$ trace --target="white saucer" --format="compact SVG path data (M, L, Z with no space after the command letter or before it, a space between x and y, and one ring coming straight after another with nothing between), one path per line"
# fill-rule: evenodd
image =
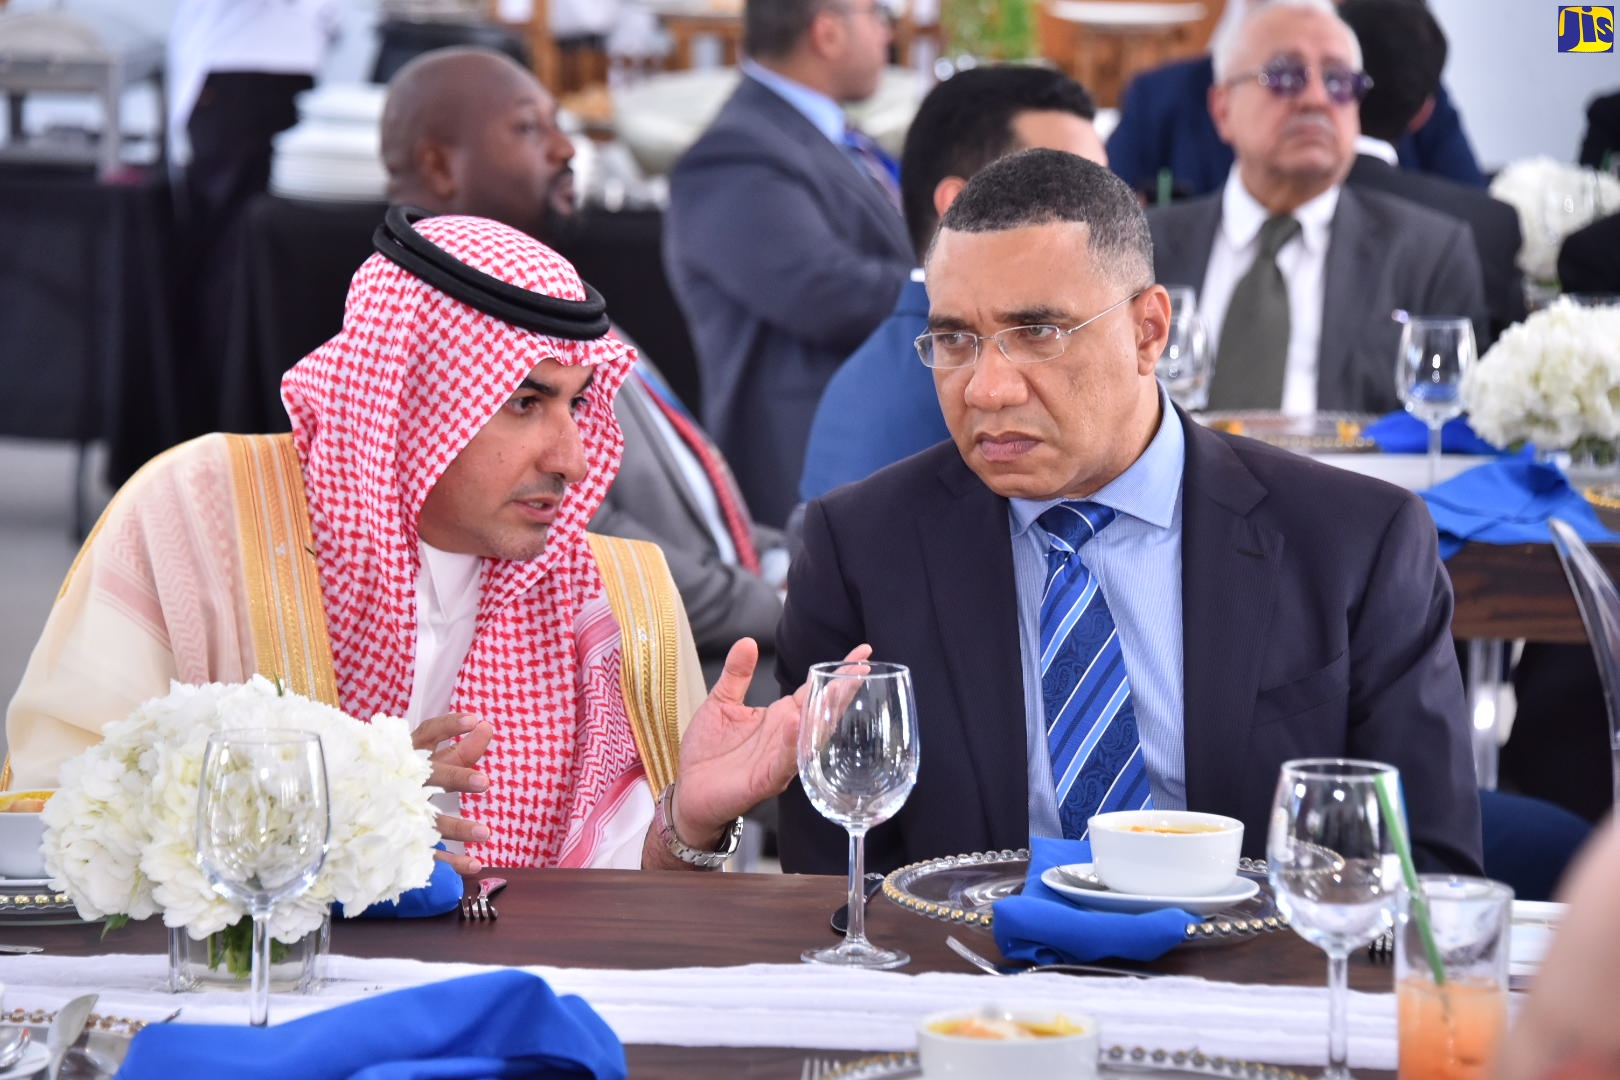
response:
M1125 893L1110 890L1100 884L1095 889L1072 885L1060 874L1060 870L1081 878L1096 880L1091 862L1048 868L1040 877L1043 884L1083 906L1100 910L1130 913L1141 913L1174 907L1198 915L1210 915L1252 898L1259 892L1259 882L1236 875L1230 885L1219 893L1192 897Z
M49 1062L49 1052L43 1041L43 1036L37 1036L32 1040L19 1061L9 1069L0 1070L0 1080L21 1080L34 1077L42 1071Z

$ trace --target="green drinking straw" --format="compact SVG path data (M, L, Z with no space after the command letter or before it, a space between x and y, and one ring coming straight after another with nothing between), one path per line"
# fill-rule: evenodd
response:
M1400 862L1404 879L1409 892L1409 911L1416 922L1426 956L1435 984L1440 987L1446 983L1441 957L1433 935L1426 899L1422 891L1413 860L1402 814L1398 810L1399 805L1395 786L1398 782L1398 773L1392 771L1378 774L1374 779L1374 789Z

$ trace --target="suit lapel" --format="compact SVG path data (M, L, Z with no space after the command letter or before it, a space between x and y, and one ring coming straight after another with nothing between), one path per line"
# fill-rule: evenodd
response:
M858 166L799 111L768 87L745 75L737 92L739 97L752 108L766 114L787 139L811 159L813 166L805 171L807 176L822 177L857 201L889 233L899 252L909 254L913 248L902 217L875 180L862 174Z
M1202 297L1209 259L1221 217L1221 200L1218 194L1188 205L1183 212L1171 219L1171 227L1161 232L1168 246L1161 275L1172 274L1178 279L1167 283L1192 285Z
M1350 409L1357 398L1352 361L1356 344L1367 328L1361 324L1368 318L1382 318L1384 313L1369 313L1366 298L1370 269L1381 265L1387 247L1377 220L1366 212L1357 194L1348 186L1341 186L1331 229L1323 276L1323 306L1318 361L1317 409L1328 410ZM1396 358L1390 356L1390 372Z
M642 439L650 450L648 456L655 460L668 485L696 526L704 533L708 533L708 525L688 478L678 466L673 450L659 451L663 438L653 414L660 408L651 398L652 391L642 385L637 374L633 371L621 388L620 395L625 408L629 411ZM670 434L679 442L681 436L671 427Z
M1284 543L1280 534L1249 521L1248 512L1266 497L1267 491L1221 437L1181 415L1187 438L1183 486L1182 571L1184 700L1183 708L1187 803L1191 809L1232 814L1239 807L1220 802L1217 793L1242 790L1223 775L1241 769L1257 696L1261 649L1274 612L1277 563Z
M929 595L940 605L937 621L945 676L950 680L957 732L983 803L988 838L1028 836L1028 786L1022 665L1007 501L993 494L965 465L953 448L938 476L947 493L919 516L916 523ZM928 717L936 732L943 717Z

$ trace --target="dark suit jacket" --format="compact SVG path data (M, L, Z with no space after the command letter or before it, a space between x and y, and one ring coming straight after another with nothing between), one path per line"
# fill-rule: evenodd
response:
M1186 791L1190 808L1236 816L1245 822L1244 853L1263 855L1271 801L1281 763L1300 756L1345 755L1394 762L1401 771L1419 864L1476 874L1481 856L1479 812L1463 689L1450 639L1452 588L1437 555L1435 528L1421 500L1401 489L1248 440L1205 429L1181 416L1186 435L1182 515ZM956 853L1022 847L1028 840L1028 787L1020 651L1007 501L988 491L947 442L810 503L778 640L780 684L798 686L810 663L840 656L857 642L871 642L875 657L912 666L917 696L921 757L917 786L901 812L867 836L868 868L886 871L913 861ZM843 833L818 816L796 783L780 799L780 852L787 872L843 872L846 857Z
M1478 343L1482 352L1508 325L1522 320L1527 315L1522 275L1516 261L1522 238L1517 212L1510 206L1479 190L1438 177L1395 168L1377 157L1359 154L1346 180L1351 186L1387 192L1456 218L1469 225L1480 262L1490 323L1489 335Z
M1620 294L1620 213L1598 220L1569 235L1562 244L1557 263L1557 269L1560 286L1565 293Z
M745 76L716 119L673 169L663 251L671 284L690 325L700 368L706 427L729 458L756 517L771 525L782 525L795 501L812 414L827 380L890 311L915 259L900 215L878 186L792 106L758 81Z
M1606 159L1612 154L1620 150L1620 92L1595 97L1589 103L1587 111L1588 125L1584 135L1579 158L1580 164L1593 168L1603 168L1607 164Z
M1324 302L1318 358L1318 409L1383 412L1400 408L1394 376L1401 327L1390 315L1398 308L1414 314L1472 317L1478 338L1485 338L1487 320L1479 262L1468 228L1461 222L1384 193L1344 186L1340 191L1323 276ZM1156 276L1160 282L1192 285L1201 291L1221 212L1221 198L1217 194L1147 212L1154 240Z
M1133 78L1122 96L1120 121L1106 142L1110 167L1138 191L1155 194L1159 169L1171 168L1178 198L1195 197L1219 190L1233 164L1233 152L1219 137L1207 107L1207 95L1214 82L1212 59L1208 55L1168 64ZM1487 182L1462 128L1459 115L1442 86L1436 93L1434 112L1422 128L1402 139L1397 148L1402 168L1430 173L1483 189Z
M620 469L589 526L593 532L654 542L663 550L690 624L706 677L713 682L730 647L742 636L754 636L764 654L772 655L775 628L782 609L778 591L761 576L722 560L691 485L654 423L657 406L635 371L621 387L613 403L626 443ZM782 544L778 531L756 526L751 535L759 549Z

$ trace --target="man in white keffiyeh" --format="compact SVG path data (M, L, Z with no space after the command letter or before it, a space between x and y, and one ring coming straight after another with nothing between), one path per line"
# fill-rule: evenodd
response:
M758 710L740 704L757 656L752 641L738 642L713 693L703 702L689 636L679 633L682 685L657 691L682 697L679 782L659 823L621 678L623 633L649 635L659 628L619 626L584 529L618 466L622 443L611 400L634 360L632 349L610 336L597 298L562 257L517 230L480 218L444 217L415 222L396 210L351 286L342 332L292 369L282 384L305 495L338 702L351 715L402 714L417 724L417 746L436 749L434 783L459 793L466 818L446 813L440 831L468 851L448 857L466 874L494 865L701 866L739 813L782 788L792 774L799 703L790 697ZM17 783L49 784L60 761L96 739L102 726L180 681L236 681L265 666L252 634L244 527L228 507L265 501L234 465L226 436L206 436L156 459L119 494L70 575L6 721Z

